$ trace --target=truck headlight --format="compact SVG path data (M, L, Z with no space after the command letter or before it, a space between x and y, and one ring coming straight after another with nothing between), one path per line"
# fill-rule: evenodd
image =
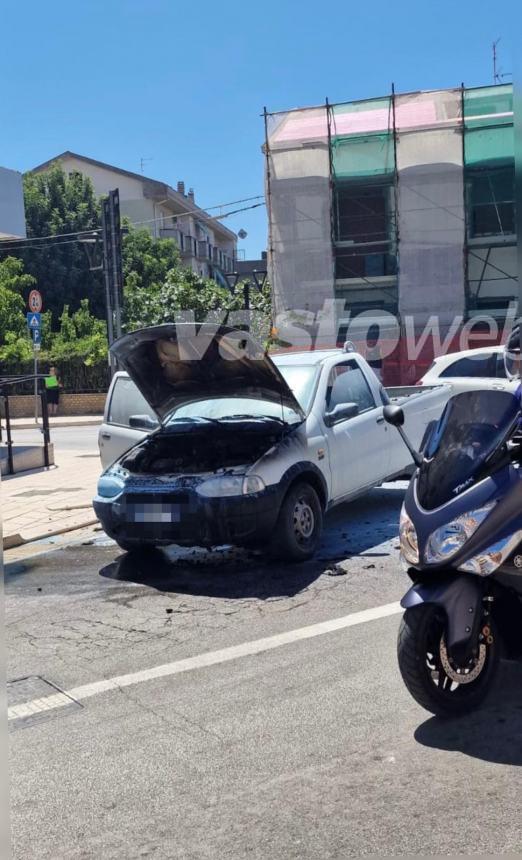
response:
M494 501L481 508L467 512L461 515L433 532L428 539L426 550L426 561L431 564L444 562L454 556L474 533L495 506Z
M401 510L400 519L400 546L401 554L405 562L409 564L415 564L419 562L418 540L416 531L412 521L407 514L403 505Z
M242 475L237 476L229 475L224 475L207 479L197 486L197 490L198 494L204 497L213 498L248 495L256 493L265 489L264 481L258 476L252 475L248 476Z
M119 472L119 470L109 469L108 471L102 474L98 481L97 490L98 495L103 498L113 498L119 495L124 488L125 483L124 479L124 475Z

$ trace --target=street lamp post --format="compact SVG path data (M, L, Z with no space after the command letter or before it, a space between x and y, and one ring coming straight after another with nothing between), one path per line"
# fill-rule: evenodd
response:
M245 279L243 286L243 298L245 310L250 310L250 290L253 285L261 293L266 283L267 272L254 269L252 273L252 281L248 275ZM235 295L237 285L240 278L241 274L237 272L225 273L225 275L230 292Z

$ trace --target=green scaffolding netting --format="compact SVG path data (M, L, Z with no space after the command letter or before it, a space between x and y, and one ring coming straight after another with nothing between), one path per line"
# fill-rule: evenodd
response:
M383 175L393 173L395 168L394 157L392 98L387 97L349 104L336 105L331 108L329 116L332 154L332 171L335 179L340 180Z
M467 167L496 163L500 164L513 161L514 155L514 130L512 125L500 125L492 128L475 128L471 130L466 129L464 135L464 162Z
M388 134L377 134L373 135L366 135L353 138L336 138L332 140L332 166L334 178L338 180L393 174L395 168L393 136Z
M512 161L514 154L513 108L513 93L510 85L465 90L463 95L464 117L464 164L470 167L491 164L499 164Z
M513 93L511 85L504 85L465 90L463 94L464 122L466 128L471 128L479 126L509 124L513 122Z

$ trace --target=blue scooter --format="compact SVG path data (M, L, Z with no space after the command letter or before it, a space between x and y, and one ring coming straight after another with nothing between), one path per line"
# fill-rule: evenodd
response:
M428 431L422 454L413 449L403 429L404 415L399 406L387 405L384 409L385 420L399 430L417 467L409 485L400 516L400 555L413 584L400 603L405 610L398 637L398 662L405 685L418 703L434 714L448 716L460 715L475 709L489 693L496 675L500 656L515 660L522 655L522 438L519 427L521 402L511 392L481 389L456 395L449 400L439 421Z

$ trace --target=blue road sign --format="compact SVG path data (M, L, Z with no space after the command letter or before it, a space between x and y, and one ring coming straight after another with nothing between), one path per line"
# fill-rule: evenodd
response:
M28 312L26 316L27 318L27 324L30 329L36 329L41 327L41 314L38 312Z
M32 328L31 331L33 342L36 345L41 343L41 329L39 328Z

